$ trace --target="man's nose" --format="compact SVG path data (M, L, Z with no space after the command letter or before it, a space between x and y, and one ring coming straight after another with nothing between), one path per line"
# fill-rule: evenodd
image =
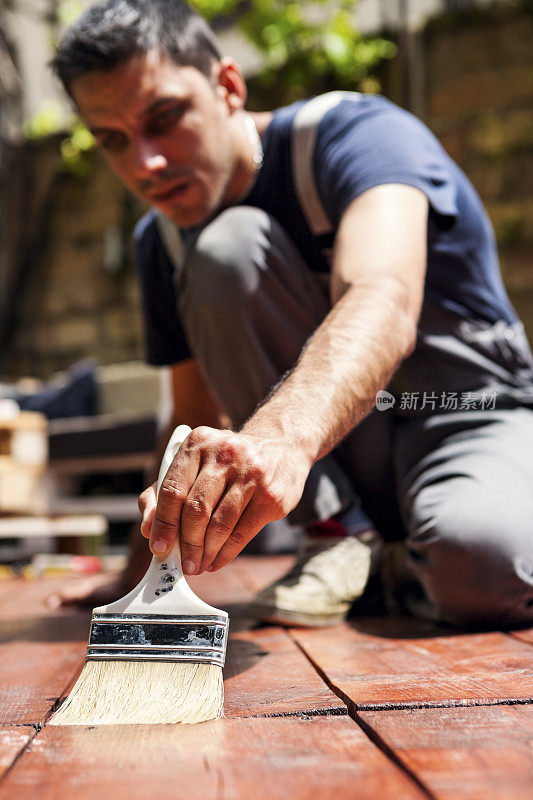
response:
M153 141L142 139L137 142L135 157L135 166L138 176L144 178L149 178L155 173L166 169L168 165L167 159Z

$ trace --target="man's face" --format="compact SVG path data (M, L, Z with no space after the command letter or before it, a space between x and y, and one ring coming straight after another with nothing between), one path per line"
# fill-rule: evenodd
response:
M206 220L220 207L230 202L238 191L237 149L233 113L239 103L219 78L219 65L214 64L213 81L193 67L177 65L169 59L152 52L145 55L135 56L107 72L90 73L74 81L72 92L81 114L100 146L109 164L126 186L136 195L165 214L181 227L190 227Z

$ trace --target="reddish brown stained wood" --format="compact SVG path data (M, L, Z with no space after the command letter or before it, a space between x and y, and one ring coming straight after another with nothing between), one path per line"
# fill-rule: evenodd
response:
M251 593L240 580L236 569L230 564L227 569L212 575L205 575L190 581L194 589L206 600L228 610L230 614L230 638L225 676L226 680L226 715L246 716L343 708L344 704L324 683L286 632L278 628L250 632L253 622L246 613ZM1 722L22 724L42 722L55 701L72 682L83 663L89 629L90 613L73 611L51 612L40 602L51 590L49 581L18 583L18 601L0 615L4 618L0 640L0 696L2 700ZM56 580L52 589L62 585Z
M326 685L286 632L279 628L248 630L255 623L248 613L248 603L255 594L248 587L240 563L244 558L233 562L219 572L193 578L190 582L194 591L208 602L226 609L230 615L230 637L224 674L225 680L225 713L227 717L301 712L321 709L344 708L344 704ZM251 561L258 566L264 562L262 557ZM270 569L272 560L267 558L266 572Z
M43 722L48 712L81 668L86 648L86 642L14 642L0 646L0 724L35 724Z
M5 603L13 599L13 585L22 581L9 578L0 580L0 610Z
M291 634L334 686L359 706L463 702L490 702L531 697L533 681L533 647L501 633L462 633L442 629L439 636L437 627L416 620L385 617L359 621L328 629L291 629Z
M50 613L44 603L47 596L71 582L82 580L78 578L55 577L57 578L42 578L34 580L18 579L12 579L5 582L9 595L2 597L2 602L0 606L0 620L33 616L37 613L42 614Z
M253 594L243 581L240 569L234 561L216 573L205 573L200 576L192 576L187 579L194 592L209 604L228 612L230 619L230 632L250 628L255 622L248 612L249 601L253 598Z
M286 713L309 712L321 709L342 709L346 706L326 685L284 630L274 627L253 631L243 631L232 636L228 649L225 671L225 713L227 717L265 715Z
M194 726L136 726L89 728L45 728L32 742L0 786L0 797L21 800L95 800L145 800L149 798L200 800L223 798L234 800L371 800L378 798L421 798L425 796L408 777L374 746L357 725L346 716L304 720L292 718L225 720Z
M191 578L190 583L194 591L208 602L228 610L230 617L230 636L225 671L225 713L227 717L300 712L326 708L343 708L344 704L326 685L285 631L279 628L249 630L254 623L248 612L248 603L255 594L248 587L241 568L241 557L218 572ZM263 572L268 572L277 560L266 559L267 565ZM263 558L248 557L258 566L263 563Z
M520 641L525 642L533 646L533 628L510 632L510 635Z
M62 579L45 580L34 581L13 581L13 598L0 609L0 724L41 724L57 699L71 682L81 667L86 648L90 616L88 612L77 612L70 610L54 612L46 608L42 601L49 593L65 583Z
M290 568L294 562L294 556L290 555L281 555L279 556L239 556L235 561L236 567L241 571L242 579L250 589L253 595L264 588L269 584L284 575Z
M228 604L246 604L254 595L242 578L242 572L237 561L233 561L221 570L214 573L204 573L199 576L189 576L187 580L194 592L207 602L222 607Z
M0 726L0 781L15 759L21 752L31 738L35 734L35 730L30 727L8 727Z
M364 712L358 714L420 779L438 800L529 800L533 795L533 706L516 705L469 708L451 708Z

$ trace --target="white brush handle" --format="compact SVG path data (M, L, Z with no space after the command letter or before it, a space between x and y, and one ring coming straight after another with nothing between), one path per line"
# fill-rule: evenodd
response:
M227 616L226 612L209 605L196 596L187 583L182 571L179 544L178 539L169 553L164 559L154 555L147 572L139 584L126 596L112 603L93 609L93 612L120 613L141 613L158 615L162 614L209 615L215 614ZM182 443L191 432L190 426L182 425L175 430L170 439L162 459L157 485L158 492L169 468Z
M175 429L169 440L164 453L162 459L158 475L156 491L158 496L162 484L168 470L178 452L180 447L183 442L189 435L192 431L190 427L186 425L181 425Z

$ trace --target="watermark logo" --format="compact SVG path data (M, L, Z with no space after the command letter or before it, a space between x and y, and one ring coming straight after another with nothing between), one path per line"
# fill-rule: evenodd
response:
M379 411L383 411L394 407L396 399L392 394L384 390L379 390L376 395L376 407Z
M497 392L442 392L438 394L434 392L402 392L399 398L398 410L403 411L471 411L494 410L496 406ZM380 412L394 407L397 398L385 390L379 390L376 395L376 407Z

